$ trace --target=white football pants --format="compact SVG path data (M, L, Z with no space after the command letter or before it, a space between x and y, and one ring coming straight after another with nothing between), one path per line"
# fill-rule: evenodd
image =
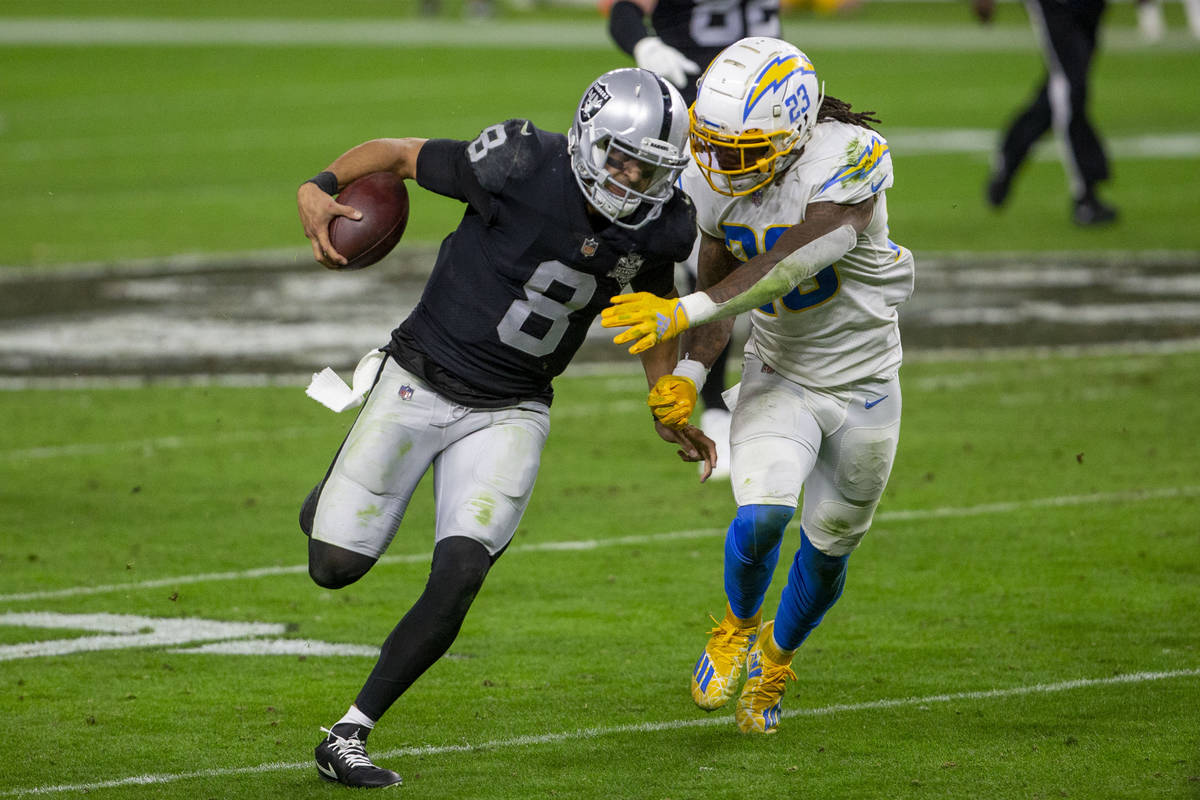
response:
M802 525L811 543L822 552L835 557L853 551L867 531L890 474L897 447L902 404L899 379L864 381L831 391L809 389L778 374L757 357L748 352L733 414L731 432L731 482L737 506L757 504L797 506L803 487Z
M335 460L318 500L311 537L377 559L387 548L398 529L417 484L432 465L436 508L435 542L451 536L465 536L480 542L493 556L509 543L527 506L538 470L542 450L549 433L549 407L535 401L500 409L473 409L448 401L389 357Z

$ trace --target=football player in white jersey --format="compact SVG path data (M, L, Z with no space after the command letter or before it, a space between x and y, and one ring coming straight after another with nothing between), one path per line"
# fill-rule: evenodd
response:
M869 125L877 119L823 93L810 60L798 48L778 39L759 37L740 40L722 52L703 74L690 122L693 161L681 181L694 202L702 235L699 291L674 300L639 293L619 295L601 317L606 327L627 327L613 339L636 352L682 333L681 361L651 389L649 404L664 425L686 425L711 359L728 339L735 314L750 311L751 333L734 408L732 427L732 486L738 509L725 541L724 578L727 607L695 667L691 685L694 702L708 711L722 706L737 693L744 666L748 673L737 704L736 721L742 732L775 732L793 654L842 593L848 558L867 531L890 474L900 429L901 395L898 373L902 356L896 309L912 294L914 269L912 253L889 240L885 192L894 183L888 142ZM800 539L775 619L763 622L762 602L779 557L784 532L798 505L803 487Z

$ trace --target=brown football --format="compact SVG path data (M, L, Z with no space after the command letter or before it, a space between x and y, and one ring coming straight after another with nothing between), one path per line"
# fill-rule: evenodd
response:
M390 172L375 172L359 178L345 187L337 197L339 203L353 207L362 213L362 219L358 220L343 216L336 217L331 223L329 232L331 244L349 262L334 269L349 270L359 269L378 262L392 250L402 237L409 216L409 200L404 180Z

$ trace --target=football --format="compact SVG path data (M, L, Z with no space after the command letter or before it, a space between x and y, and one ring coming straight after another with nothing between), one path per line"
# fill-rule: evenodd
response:
M344 216L336 217L331 223L329 232L331 244L348 261L346 265L333 267L342 270L360 269L378 262L392 250L402 237L409 216L409 200L404 180L389 172L375 172L357 179L345 187L336 198L339 203L353 207L362 213L360 221Z

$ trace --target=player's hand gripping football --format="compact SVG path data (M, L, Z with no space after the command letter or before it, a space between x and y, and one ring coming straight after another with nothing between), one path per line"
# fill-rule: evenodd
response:
M634 343L629 349L630 354L638 354L661 342L675 338L689 327L688 316L677 298L662 298L647 292L637 292L611 297L612 305L603 309L601 316L601 326L610 328L625 327L629 329L617 334L613 340L615 344Z
M356 220L363 218L361 212L350 206L341 204L314 184L307 181L299 187L297 194L298 209L305 235L311 243L315 260L327 267L345 266L348 262L333 246L330 240L330 224L336 216L346 216Z
M660 377L648 394L647 403L658 422L671 429L680 430L686 427L697 403L697 387L691 378L671 374Z

